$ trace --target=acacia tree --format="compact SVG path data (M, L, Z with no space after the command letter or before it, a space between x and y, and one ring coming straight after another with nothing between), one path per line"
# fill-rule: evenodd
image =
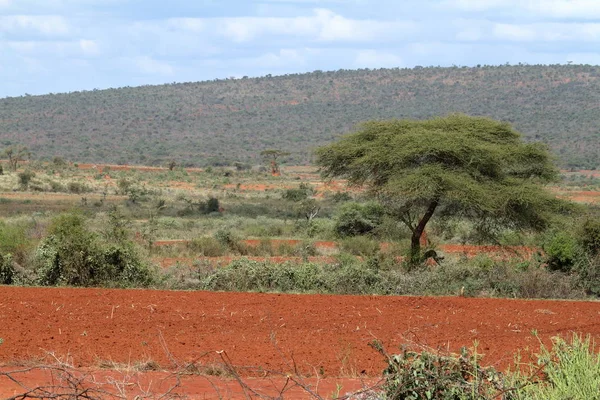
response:
M427 224L434 216L445 217L449 216L465 218L473 221L480 232L492 236L504 227L541 230L546 227L552 214L565 204L544 190L543 184L556 180L558 174L546 147L539 143L524 143L520 135L508 124L485 118L455 114L447 117L421 121L412 120L373 121L364 123L353 133L347 135L337 142L317 149L317 161L325 178L345 178L353 185L366 186L371 194L380 200L388 212L405 224L412 231L410 260L413 265L420 261L420 238Z
M273 175L279 175L280 171L279 170L279 159L286 156L290 155L290 153L281 150L273 149L267 149L260 153L263 158L269 162L271 167L271 171Z
M23 161L31 155L25 146L12 146L5 149L4 153L8 159L9 166L12 171L16 171L18 166L19 162Z

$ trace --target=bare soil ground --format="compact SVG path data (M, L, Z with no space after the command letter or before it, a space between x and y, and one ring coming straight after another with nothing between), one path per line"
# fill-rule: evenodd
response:
M0 333L5 342L0 346L0 363L35 359L51 352L60 357L69 357L76 367L95 367L101 360L131 365L135 362L151 360L168 367L174 358L181 362L210 361L215 351L225 350L234 365L260 367L265 375L269 371L290 372L292 360L298 372L309 376L320 370L326 376L378 376L384 366L382 358L367 345L374 338L380 339L392 351L404 343L411 342L452 351L479 341L479 351L485 354L485 363L502 367L511 364L515 350L526 348L536 349L539 341L530 333L535 329L545 341L551 336L582 332L600 339L600 302L536 301L461 298L305 295L124 290L0 287L0 318L3 322ZM257 375L256 369L241 370L247 376Z

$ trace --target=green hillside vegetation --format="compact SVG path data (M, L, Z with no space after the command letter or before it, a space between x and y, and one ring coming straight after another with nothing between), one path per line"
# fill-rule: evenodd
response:
M271 77L232 79L193 83L172 84L0 99L0 147L23 143L36 157L50 159L57 155L77 161L156 165L175 160L181 165L219 165L237 162L258 164L261 160L260 151L273 148L293 153L285 161L296 164L311 163L314 148L333 141L362 120L405 118L423 119L458 112L479 116L487 116L510 123L528 139L546 141L565 168L598 168L600 158L600 67L577 65L532 66L526 65L500 66L362 70L343 70Z

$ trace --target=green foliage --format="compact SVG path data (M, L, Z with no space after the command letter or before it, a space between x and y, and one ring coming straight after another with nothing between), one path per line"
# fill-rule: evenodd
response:
M385 382L383 387L386 399L395 400L488 400L496 399L513 400L565 400L585 399L600 400L600 358L597 347L588 335L585 339L574 334L570 342L558 337L553 338L553 345L550 350L542 344L540 353L537 357L537 362L526 365L517 363L513 372L500 373L492 367L483 368L481 364L482 357L476 351L470 352L464 347L458 355L449 354L443 355L431 350L414 351L405 346L400 354L388 355L379 341L372 341L369 345L385 357L387 366L383 373Z
M562 230L560 231L554 231L549 234L543 245L543 248L546 254L546 259L548 264L548 268L555 271L559 271L568 272L574 266L581 254L579 245L576 239L572 233Z
M220 211L220 206L219 201L217 198L211 197L207 200L204 211L207 214Z
M480 233L495 238L502 228L543 230L549 226L552 215L566 207L540 185L557 179L558 173L545 146L538 143L523 143L521 135L508 124L486 118L461 115L451 115L447 117L422 121L408 120L374 121L363 123L356 132L345 136L340 141L317 150L318 164L322 166L323 177L346 178L352 185L364 185L386 207L386 211L400 220L411 230L411 259L413 263L420 259L420 238L431 217L459 217L472 220Z
M254 162L261 150L271 147L291 152L290 163L299 164L309 163L312 149L332 141L334 132L344 132L359 121L396 118L427 118L455 111L513 121L516 128L532 140L541 140L550 145L554 153L560 155L562 166L598 167L600 144L597 136L598 114L589 109L590 100L600 91L600 67L587 65L520 65L516 66L483 66L479 68L448 67L345 70L239 80L223 80L78 92L67 94L0 99L0 141L18 140L36 151L39 156L49 159L57 155L87 162L130 163L162 165L175 158L180 165L209 165L213 159L230 162ZM68 134L68 141L60 139Z
M283 199L295 202L299 202L306 199L313 194L313 189L308 185L304 183L301 183L298 188L294 188L286 189L282 196Z
M72 181L67 184L67 188L69 192L77 194L85 193L90 191L90 189L83 183L75 181Z
M591 256L600 255L600 218L593 219L591 218L585 221L582 226L581 233L581 243L585 251L589 253Z
M358 236L354 237L348 237L341 241L340 246L342 251L358 256L367 257L375 256L379 252L380 248L379 241L373 239L368 237L362 236Z
M461 349L460 355L441 355L426 351L418 352L405 349L401 354L393 355L387 355L378 341L370 343L372 347L386 357L388 366L383 373L385 381L384 388L386 399L393 400L482 400L490 399L504 388L503 376L493 368L483 368L480 364L480 356L476 353L471 353L465 348Z
M343 203L339 209L335 220L335 224L334 228L337 234L341 237L348 237L367 234L373 232L382 222L384 214L384 210L382 206L374 202L369 202L364 204L353 202Z
M89 230L87 221L81 214L73 213L66 213L54 218L48 230L48 236L43 239L36 251L36 284L47 286L63 285L78 286L147 286L153 283L153 274L137 253L132 243L122 239L118 242L102 240L97 234Z
M0 254L0 285L9 285L13 283L15 272L12 258L12 254Z
M18 173L19 184L25 189L27 189L32 178L34 178L36 174L32 171L30 170L26 170Z
M224 267L198 270L199 282L195 288L205 290L295 292L311 292L337 294L421 295L458 295L464 287L464 295L471 296L511 297L528 298L585 298L584 294L572 278L559 272L552 272L537 266L528 266L521 263L502 261L495 261L482 257L468 262L454 263L444 261L441 267L430 270L422 269L405 271L398 267L398 262L392 258L388 260L381 254L363 261L346 253L341 253L336 263L323 265L306 262L300 264L286 263L284 268L280 263L258 262L243 259L237 260ZM295 284L292 278L296 276L302 276L308 267L314 279ZM288 278L286 285L278 286L272 275L285 273ZM310 286L309 282L314 282L314 286Z
M573 335L570 342L558 337L553 339L553 344L550 350L542 344L537 364L530 366L530 374L534 373L542 364L544 372L534 377L533 382L528 377L517 371L515 372L514 383L520 389L515 391L512 400L554 400L581 399L600 400L600 356L596 345L589 336L584 338L578 335Z

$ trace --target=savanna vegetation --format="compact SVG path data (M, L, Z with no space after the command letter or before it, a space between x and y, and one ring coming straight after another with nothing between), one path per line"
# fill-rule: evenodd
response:
M363 121L396 118L424 119L456 112L485 116L509 122L528 139L548 143L563 168L587 169L598 168L600 157L600 135L597 106L600 89L600 67L585 65L541 65L485 66L473 67L418 67L413 69L345 70L274 76L91 91L0 99L0 145L25 145L39 158L50 160L56 156L84 162L153 165L167 165L175 159L182 166L216 166L259 163L262 150L273 149L291 153L287 159L291 165L307 165L311 163L314 149L336 140L339 134L350 131L355 124Z
M51 162L21 158L0 177L0 238L0 279L3 284L141 287L217 290L357 294L415 294L555 298L579 298L600 296L598 205L574 203L556 198L556 189L563 198L582 189L574 179L561 179L544 145L523 142L519 133L506 123L458 115L424 121L402 120L365 123L339 141L318 149L317 161L322 167L322 177L314 167L273 169L273 153L279 158L284 152L268 150L263 165L184 169L175 161L160 169L79 166L56 156ZM450 249L466 245L497 246L477 253ZM582 182L586 190L597 189L591 176ZM28 154L27 148L19 147L19 154Z
M79 165L57 156L47 160L32 158L27 147L17 143L6 148L7 159L0 175L0 284L14 285L159 288L194 290L397 295L454 295L496 297L597 299L600 294L600 209L593 194L600 190L599 178L590 172L560 174L546 145L528 142L508 123L458 114L427 120L368 121L334 143L318 148L314 161L322 168L281 166L288 151L273 148L257 152L261 165L240 162L230 165L185 169L186 159L171 159L161 168L129 168L113 165ZM558 340L550 350L543 347L537 365L520 366L510 373L482 367L478 353L444 355L406 350L390 356L377 341L372 346L387 359L383 388L364 398L417 399L535 399L596 398L600 364L592 341L575 336L571 342ZM592 193L581 202L581 192Z

